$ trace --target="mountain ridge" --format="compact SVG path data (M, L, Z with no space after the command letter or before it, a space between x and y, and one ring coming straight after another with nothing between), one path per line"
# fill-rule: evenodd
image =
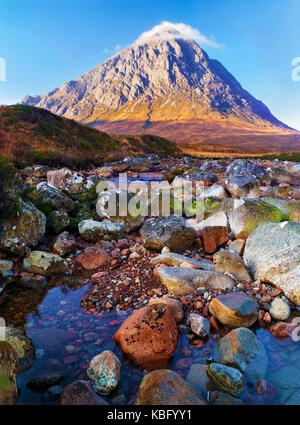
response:
M256 99L244 89L231 73L218 60L210 59L205 51L193 40L173 39L164 40L154 39L141 43L135 43L84 74L76 80L72 80L53 90L46 95L25 98L21 103L32 105L47 109L56 114L79 121L110 133L138 134L146 129L155 134L164 136L180 143L207 143L205 127L209 126L211 131L228 133L228 127L232 128L233 134L238 133L280 135L300 135L297 131L278 120L262 102ZM189 131L188 124L192 125L193 131Z

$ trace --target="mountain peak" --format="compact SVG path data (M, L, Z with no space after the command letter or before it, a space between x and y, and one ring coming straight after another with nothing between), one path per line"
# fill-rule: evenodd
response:
M241 87L238 81L216 60L211 59L199 44L200 39L205 44L212 43L197 30L184 24L173 24L169 22L163 23L142 34L135 43L97 66L74 81L69 81L46 95L38 96L28 96L21 103L45 108L56 114L94 126L103 131L118 134L137 134L149 132L179 141L201 142L209 137L214 139L216 130L228 135L233 128L241 132L250 132L257 134L268 132L290 131L290 129L274 117L266 106Z

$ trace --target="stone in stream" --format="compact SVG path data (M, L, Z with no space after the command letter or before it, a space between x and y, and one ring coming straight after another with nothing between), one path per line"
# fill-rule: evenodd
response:
M67 213L63 211L51 211L49 215L47 221L47 226L54 231L55 234L59 234L60 232L69 226L70 222L69 217Z
M182 217L174 216L168 216L154 219L144 224L141 230L141 234L143 245L148 249L156 251L161 251L166 245L171 251L180 253L183 252L192 245L196 238L196 231L188 225L187 221Z
M208 396L209 398L208 400L210 405L220 405L224 406L225 405L243 405L243 404L242 400L220 391L210 391Z
M265 377L268 364L268 357L264 346L252 331L245 327L241 327L233 330L219 340L216 345L217 353L219 357L219 363L239 369L244 376L245 380L250 382L256 386L258 380Z
M144 377L140 385L136 405L206 405L205 401L197 391L185 381L181 377L177 372L165 369L151 372Z
M98 247L87 247L82 253L75 257L74 262L74 264L78 264L79 265L85 270L91 270L96 269L103 265L104 264L109 260L109 256L106 252L106 251Z
M62 256L72 253L75 250L76 246L76 242L75 237L66 231L60 234L56 237L55 237L50 246L56 253Z
M172 312L176 321L176 323L180 323L182 320L184 316L182 302L178 300L167 295L162 296L164 297L156 298L151 298L148 303L148 307L149 306L156 304L164 304L168 306Z
M73 211L75 208L75 203L70 197L54 186L49 184L45 182L40 182L36 188L38 190L29 193L28 197L39 209L47 214L52 211L63 211L67 213Z
M207 319L202 316L198 314L192 313L189 317L192 332L197 335L201 338L205 338L209 335L210 331L210 323Z
M6 341L0 341L0 405L16 405L18 398L18 392L16 384L16 377L18 370L18 361L17 354L13 347Z
M111 190L104 191L99 194L97 205L97 212L100 217L104 217L114 222L123 223L125 232L130 232L139 228L143 222L145 217L144 215L145 211L141 202L139 203L137 195L135 193L120 189L113 189ZM122 206L123 210L125 206L125 213L124 215L120 209L120 203L123 202ZM135 210L136 214L129 214ZM134 203L136 199L136 205ZM131 209L131 203L133 204Z
M210 380L207 374L207 370L208 366L207 364L193 363L190 368L186 378L187 382L197 389L199 391L202 393L206 393L216 389L216 387L214 383Z
M225 250L223 249L214 254L213 261L215 266L215 270L221 273L225 273L231 276L237 280L244 280L248 282L252 281L251 277L245 265L244 264L243 260L238 254L233 251Z
M235 176L230 176L226 179L225 183L225 187L232 197L237 198L260 198L260 184L258 180L254 176L250 175L246 176L242 176L234 175Z
M26 386L33 391L39 392L43 392L49 388L56 385L60 384L61 382L64 378L64 373L62 372L57 372L39 376L31 379L26 383Z
M46 224L46 216L40 211L30 202L25 202L19 198L20 208L19 214L15 217L2 220L1 225L2 229L0 233L0 249L10 252L10 253L21 257L24 256L30 247L35 247L44 236Z
M102 398L97 395L94 391L90 382L82 380L78 380L71 383L65 387L60 396L59 404L62 405L108 405L108 403Z
M5 328L5 338L7 342L11 345L17 354L19 369L19 371L24 371L28 369L33 366L35 359L35 349L32 341L27 335L23 333L17 328L16 328L10 326Z
M115 341L119 344L124 354L128 356L135 363L147 369L152 369L156 367L167 365L169 359L174 353L177 347L179 334L177 325L172 310L166 305L162 304L150 305L137 310L125 320L114 336Z
M268 222L260 224L255 230L246 243L243 259L246 266L249 270L255 280L259 279L260 281L271 283L284 292L284 295L298 305L300 305L300 223L286 221L282 223L276 223Z
M23 267L25 271L42 275L46 276L50 276L65 273L68 269L68 263L63 259L57 255L42 251L32 251L23 259Z
M191 268L209 270L213 271L214 267L213 262L205 259L195 260L186 256L177 253L169 252L165 252L151 259L150 262L151 265L165 264L169 266L180 266L183 264L190 264Z
M181 267L175 266L173 267L158 267L154 269L154 274L163 285L167 288L169 292L176 296L192 294L196 291L198 287L202 287L204 286L208 289L221 289L232 288L235 283L230 277L223 274L207 270L198 270L186 267Z
M216 363L211 363L207 369L207 373L210 379L223 391L227 392L233 396L238 397L243 393L245 386L244 379L242 373L238 369L224 365Z
M63 389L60 385L55 385L48 388L48 390L43 394L42 399L42 401L46 402L51 401L55 401L59 399Z
M120 377L121 368L121 364L118 358L115 354L108 350L96 356L92 359L87 370L87 374L97 392L102 393L110 393L118 386Z
M104 221L100 222L92 220L82 220L78 225L79 234L83 237L82 238L90 242L96 242L100 240L117 240L123 237L124 231L124 223L116 223L108 221Z
M290 314L290 308L287 302L282 299L282 298L277 297L272 301L269 312L272 318L276 320L283 321L287 320L289 318Z
M209 309L210 313L214 315L220 322L226 326L237 328L242 327L248 327L252 325L257 319L257 307L255 301L243 292L235 292L228 294L224 295L220 295L212 300L209 305Z
M260 223L269 221L276 222L281 222L286 220L286 215L281 210L274 206L262 201L261 199L228 199L224 201L224 207L228 217L231 229L236 239L244 239L246 240Z

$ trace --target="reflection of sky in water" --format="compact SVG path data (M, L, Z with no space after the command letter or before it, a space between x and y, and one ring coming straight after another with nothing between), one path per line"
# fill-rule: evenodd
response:
M89 286L70 281L58 287L41 291L19 289L7 303L1 307L1 313L5 318L8 324L17 325L25 324L27 335L34 341L37 357L32 368L18 375L17 384L21 391L19 399L19 404L41 404L41 394L33 392L26 388L26 382L32 378L47 373L65 371L65 377L62 383L63 387L74 380L81 379L87 380L86 371L88 365L93 356L107 349L112 350L122 361L122 368L120 386L107 399L109 403L121 404L134 403L138 388L143 376L143 370L138 368L124 358L112 338L114 334L129 312L118 315L114 313L97 315L91 314L80 308L80 302ZM292 341L275 339L267 330L259 329L257 333L258 338L263 342L268 352L269 364L266 379L272 381L278 386L279 392L275 400L267 396L259 396L254 388L248 387L243 397L245 404L271 404L284 403L286 399L300 402L300 344ZM189 343L188 335L184 334L180 338L178 349L170 363L169 369L177 370L185 379L192 363L204 363L213 356L216 334L212 336L202 349L193 348ZM183 355L180 350L185 347L191 347L190 356Z

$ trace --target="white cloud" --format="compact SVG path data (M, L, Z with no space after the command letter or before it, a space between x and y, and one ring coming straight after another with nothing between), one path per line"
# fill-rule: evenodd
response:
M164 20L161 24L155 26L150 30L143 33L140 36L136 41L136 43L143 43L149 40L158 39L166 39L164 40L173 39L177 39L194 40L201 45L205 45L213 47L222 47L213 40L207 38L205 35L201 34L199 30L188 25L183 23L172 23Z

